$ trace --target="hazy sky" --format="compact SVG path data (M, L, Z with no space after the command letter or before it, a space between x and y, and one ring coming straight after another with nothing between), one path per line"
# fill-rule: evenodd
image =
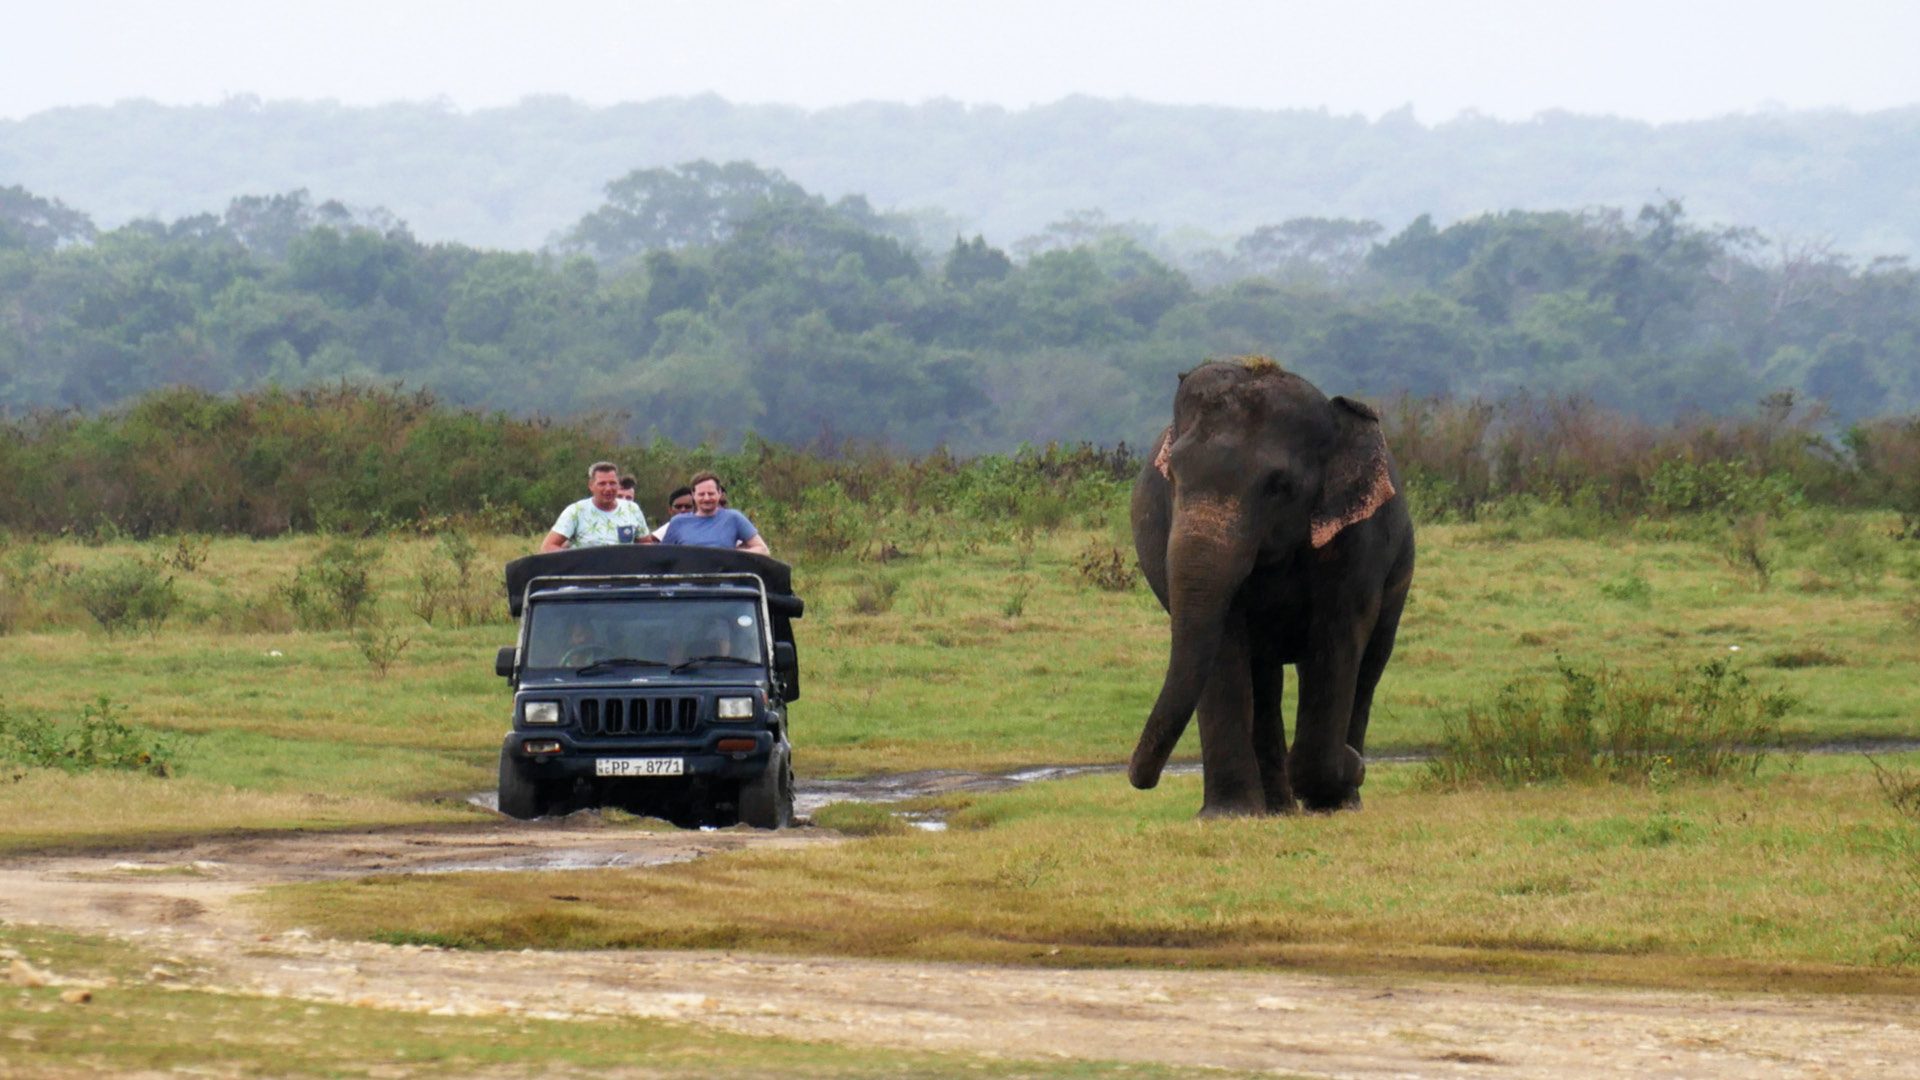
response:
M0 117L14 119L53 107L147 97L165 103L211 103L238 94L362 103L443 98L462 108L504 105L533 94L564 94L595 104L714 92L734 102L826 106L865 100L917 102L935 98L1019 108L1075 94L1262 108L1317 108L1373 116L1410 103L1421 121L1442 122L1468 110L1514 120L1552 109L1669 121L1778 107L1871 110L1920 103L1920 0L1272 0L804 0L700 0L689 2L310 0L176 0L142 3L90 0L23 0L11 4L0 43Z

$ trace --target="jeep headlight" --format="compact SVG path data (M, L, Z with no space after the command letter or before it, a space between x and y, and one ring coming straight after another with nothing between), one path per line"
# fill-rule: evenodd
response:
M754 699L750 697L720 697L716 703L716 715L721 720L736 720L751 719L754 714Z
M525 703L523 715L525 722L530 725L557 725L560 721L560 707L558 702L548 701L535 701Z

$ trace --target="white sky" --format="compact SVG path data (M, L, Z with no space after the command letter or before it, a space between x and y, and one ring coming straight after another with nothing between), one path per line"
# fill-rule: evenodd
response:
M9 0L0 38L0 118L16 119L53 107L146 98L169 104L212 103L237 94L361 103L444 98L462 109L504 105L534 94L563 94L597 105L714 92L735 103L788 103L814 108L865 100L918 102L936 98L1020 108L1075 94L1275 109L1316 108L1374 116L1410 103L1422 122L1441 122L1468 110L1512 120L1554 109L1665 122L1780 107L1873 110L1920 103L1920 0L1272 0L707 0L616 3L609 0L334 0L180 0L140 3L103 0Z

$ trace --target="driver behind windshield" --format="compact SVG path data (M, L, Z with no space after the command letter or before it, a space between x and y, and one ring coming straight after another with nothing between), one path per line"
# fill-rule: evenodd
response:
M735 655L729 621L724 619L714 619L706 622L697 632L689 634L675 644L675 655L674 660L676 664L703 657L731 657Z

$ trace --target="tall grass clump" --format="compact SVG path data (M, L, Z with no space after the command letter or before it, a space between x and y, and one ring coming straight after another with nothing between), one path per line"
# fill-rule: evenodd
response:
M1907 770L1891 769L1869 757L1883 800L1895 818L1895 826L1889 838L1888 855L1898 873L1900 899L1896 907L1904 913L1898 929L1902 939L1897 948L1896 962L1907 964L1920 963L1920 777Z
M1515 786L1552 782L1639 783L1684 778L1708 779L1753 774L1770 750L1780 745L1779 721L1794 705L1786 694L1755 688L1744 674L1722 659L1666 677L1626 674L1604 666L1586 671L1561 658L1554 681L1522 680L1505 685L1491 702L1470 705L1462 718L1446 723L1440 748L1428 766L1430 779L1444 787Z
M9 541L0 544L0 635L37 628L50 620L56 595L63 592L64 582L74 573L75 567L52 561L44 545L34 542L14 543Z

